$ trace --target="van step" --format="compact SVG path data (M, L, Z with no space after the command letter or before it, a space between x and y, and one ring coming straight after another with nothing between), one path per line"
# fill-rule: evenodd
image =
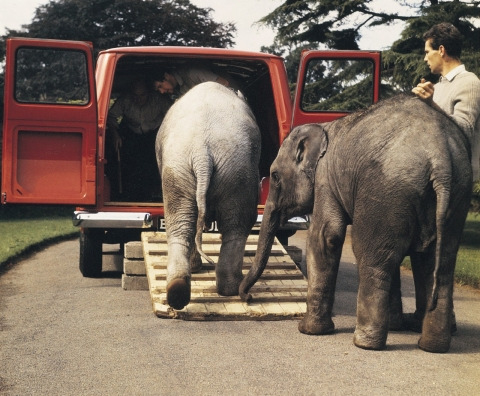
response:
M248 304L241 301L239 296L226 297L216 294L215 267L204 261L202 271L192 274L191 287L191 302L181 310L176 310L166 304L166 280L167 246L165 232L143 232L142 237L143 253L153 310L156 316L163 318L173 318L187 320L275 320L293 319L302 317L306 310L306 302L307 282L281 243L275 239L266 269L258 281L251 289L252 302ZM221 236L217 233L204 233L202 249L217 263L221 244ZM246 246L244 260L243 273L247 273L252 264L258 241L258 235L249 235Z

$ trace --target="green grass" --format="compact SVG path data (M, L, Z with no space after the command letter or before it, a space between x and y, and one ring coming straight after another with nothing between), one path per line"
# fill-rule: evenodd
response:
M78 235L79 229L73 226L72 221L73 208L60 206L22 206L9 205L0 207L0 266L6 264L22 255L30 252L46 244Z
M476 288L480 288L480 214L470 214L467 219L463 234L461 247L457 256L457 260L455 272L456 281L461 284L465 284Z

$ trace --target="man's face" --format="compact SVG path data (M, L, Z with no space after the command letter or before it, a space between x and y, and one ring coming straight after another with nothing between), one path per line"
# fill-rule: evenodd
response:
M138 85L134 88L133 92L133 96L135 104L142 106L148 101L148 91L146 86L144 85Z
M443 59L440 52L441 46L437 50L433 49L431 45L432 39L428 39L425 43L425 55L424 60L428 65L430 69L433 74L441 74L443 67Z
M159 92L163 94L167 93L172 94L174 93L175 83L173 76L168 73L165 73L165 77L163 81L154 81L154 89Z

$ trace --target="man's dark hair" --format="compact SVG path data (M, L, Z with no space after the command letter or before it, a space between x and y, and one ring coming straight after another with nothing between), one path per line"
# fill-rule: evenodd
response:
M158 69L150 73L150 79L153 81L158 81L160 82L165 81L165 73L170 73L172 72L168 69L162 68L163 69Z
M422 36L425 41L431 39L431 45L434 50L438 50L439 46L443 45L445 49L447 54L451 57L455 58L459 58L462 50L462 44L463 38L461 34L457 28L453 25L445 22L435 25L431 28Z

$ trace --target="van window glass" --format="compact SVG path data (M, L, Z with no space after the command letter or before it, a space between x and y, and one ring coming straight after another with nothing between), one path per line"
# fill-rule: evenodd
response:
M353 111L368 107L373 104L374 93L373 88L374 65L371 60L363 59L313 59L307 65L307 69L302 94L301 107L303 111L309 112L324 111L347 112Z
M89 101L89 96L87 70L87 60L84 53L80 51L43 48L31 48L25 47L18 50L16 59L15 82L15 98L18 102L27 103L38 103L80 105L86 105Z

